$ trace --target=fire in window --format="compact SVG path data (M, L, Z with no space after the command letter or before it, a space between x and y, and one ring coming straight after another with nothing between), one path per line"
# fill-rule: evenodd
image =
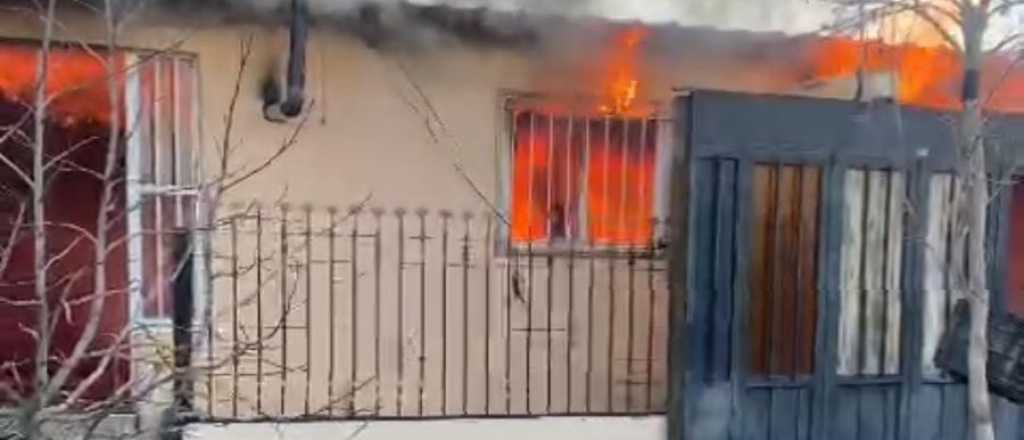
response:
M523 110L513 115L511 206L511 239L514 244L573 242L605 246L644 246L651 243L653 233L655 165L657 155L658 123L653 117L571 116Z

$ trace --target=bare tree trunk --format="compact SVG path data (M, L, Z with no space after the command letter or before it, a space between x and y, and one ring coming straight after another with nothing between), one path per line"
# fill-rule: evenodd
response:
M988 203L988 179L983 134L983 117L980 99L980 72L982 57L982 41L986 26L987 12L987 1L979 5L968 4L964 9L963 23L964 55L963 111L961 115L958 140L961 156L959 170L964 191L963 206L957 211L966 230L968 267L966 283L960 282L960 286L966 285L966 292L970 302L971 317L968 353L968 389L970 418L974 440L991 440L995 439L987 375L989 296L987 288L985 243L986 231L986 214Z
M48 292L48 268L45 205L47 186L45 171L45 128L47 108L47 76L49 69L49 54L53 35L56 0L50 0L43 12L43 39L37 62L33 108L32 201L33 249L34 257L33 266L35 277L34 293L37 307L35 333L34 386L36 390L35 396L49 385L48 366L51 338L50 314ZM21 408L20 421L22 433L27 439L37 436L38 427L36 421L37 415L44 405L37 397L25 401Z
M968 271L967 290L970 303L971 317L968 356L968 379L970 411L975 440L994 440L994 431L986 368L988 351L987 329L990 306L986 284L985 238L986 226L985 221L988 196L987 177L985 170L985 152L979 143L973 143L969 157L964 202L966 209L961 211L966 217L968 256ZM965 135L977 132L975 127L980 127L980 111L968 108L963 115L962 128L966 130ZM977 107L977 101L972 106Z

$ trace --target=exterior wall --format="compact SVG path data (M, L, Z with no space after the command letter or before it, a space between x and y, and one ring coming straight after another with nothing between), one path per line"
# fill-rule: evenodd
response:
M261 423L216 425L198 424L189 427L187 434L191 438L202 440L212 440L244 438L279 438L289 440L356 437L368 440L404 438L441 439L459 440L463 439L492 438L496 440L530 438L542 440L548 439L569 440L610 440L655 439L664 437L664 417L614 418L582 418L566 417L556 418L480 420L476 419L429 421L413 423L398 421L386 421L367 424L363 422L329 422L286 424L265 424Z

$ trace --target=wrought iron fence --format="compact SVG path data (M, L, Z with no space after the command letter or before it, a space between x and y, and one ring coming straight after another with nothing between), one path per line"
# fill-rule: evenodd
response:
M420 209L328 209L281 206L270 208L252 205L229 216L213 231L213 328L202 355L213 368L197 384L198 407L210 419L311 418L393 418L661 413L666 405L668 298L666 266L656 239L643 247L597 249L584 243L564 243L559 246L512 245L502 219L488 214ZM664 222L654 221L654 235L664 230Z

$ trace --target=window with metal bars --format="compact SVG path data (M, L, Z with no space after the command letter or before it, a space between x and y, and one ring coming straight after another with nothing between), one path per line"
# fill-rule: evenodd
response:
M644 247L652 242L654 229L659 126L655 117L578 116L530 111L516 111L512 116L512 136L510 198L510 240L515 245L555 246L562 244L608 247Z
M170 319L174 308L175 287L180 279L193 279L182 270L195 266L187 264L192 253L190 235L196 223L199 195L194 153L198 138L197 89L197 73L194 59L184 54L139 55L139 64L129 75L128 107L132 130L129 149L129 200L133 208L128 216L134 237L132 277L138 284L141 317L145 319ZM189 243L184 249L182 243Z

